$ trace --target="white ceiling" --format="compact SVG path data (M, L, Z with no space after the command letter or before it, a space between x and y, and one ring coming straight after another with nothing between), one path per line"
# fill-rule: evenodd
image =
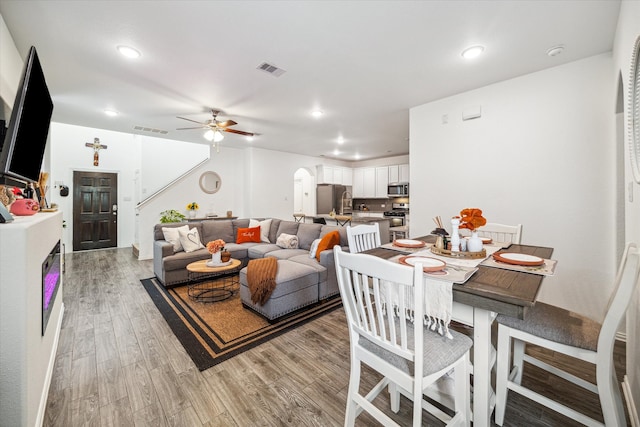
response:
M30 45L36 46L55 103L53 121L131 133L159 136L152 133L134 131L134 125L169 131L166 138L207 144L200 130L175 130L190 124L175 117L182 116L201 121L209 120L211 107L224 111L220 118L239 122L234 128L261 134L251 142L228 132L221 146L256 147L347 160L378 158L409 153L409 109L414 106L507 79L612 50L620 4L619 0L565 1L281 1L108 1L2 0L0 10L21 55L25 56ZM474 61L466 61L459 55L463 49L476 43L486 46L485 54ZM131 45L143 53L137 61L123 58L116 50L117 45ZM274 77L256 69L264 60L286 70L282 76ZM559 44L566 46L562 55L551 57L545 51ZM116 118L106 117L102 111L108 107L121 112ZM321 119L312 118L310 112L317 107L326 113ZM343 135L344 145L335 141Z

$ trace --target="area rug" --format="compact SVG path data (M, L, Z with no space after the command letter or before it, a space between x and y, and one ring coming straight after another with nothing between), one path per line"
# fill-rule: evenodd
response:
M227 300L213 303L192 302L187 293L187 285L166 289L154 278L140 280L142 284L176 336L200 371L204 370L282 334L307 322L332 311L342 305L339 296L286 316L271 323L251 310L243 308L238 292Z

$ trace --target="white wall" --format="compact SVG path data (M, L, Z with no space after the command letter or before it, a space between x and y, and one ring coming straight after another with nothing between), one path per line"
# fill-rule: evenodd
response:
M613 52L614 62L614 69L609 79L617 84L620 75L622 76L624 97L628 96L631 59L634 44L636 39L640 34L640 2L622 1ZM627 370L626 386L632 395L632 403L635 407L635 419L638 420L638 410L640 410L640 339L637 332L640 321L640 292L636 292L627 315L627 356L626 360ZM633 241L640 244L640 186L633 181L629 160L628 150L624 150L625 154L625 184L630 184L633 198L633 202L626 198L625 214L626 222L625 228L627 241ZM627 97L623 108L628 109ZM628 124L628 118L625 113L624 122ZM629 135L625 135L625 144L628 140ZM629 128L624 126L623 131Z
M597 319L602 319L615 268L613 237L614 233L613 186L614 151L611 145L613 96L610 79L612 61L610 55L605 54L506 81L413 108L410 113L411 232L413 236L427 234L433 227L431 218L440 215L447 219L467 207L480 207L488 221L510 224L523 223L523 243L554 247L553 258L559 260L556 275L544 280L539 300L553 303ZM482 118L463 122L460 115L468 106L482 106ZM441 123L444 113L450 118L448 124Z

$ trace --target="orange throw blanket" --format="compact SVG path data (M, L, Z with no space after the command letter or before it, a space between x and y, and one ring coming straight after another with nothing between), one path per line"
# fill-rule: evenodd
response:
M252 302L255 304L264 305L271 295L276 286L277 263L277 259L272 257L257 259L249 261L247 268L247 278Z

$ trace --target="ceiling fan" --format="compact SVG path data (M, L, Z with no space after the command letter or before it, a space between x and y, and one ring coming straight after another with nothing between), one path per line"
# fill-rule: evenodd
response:
M232 120L218 121L217 117L220 112L212 109L211 111L213 118L205 122L198 122L198 121L178 116L177 118L199 124L199 126L195 127L177 128L177 130L200 129L208 129L204 134L205 139L217 143L223 140L224 138L223 132L227 132L242 135L249 137L253 137L254 133L247 132L230 128L230 126L234 126L238 123Z

